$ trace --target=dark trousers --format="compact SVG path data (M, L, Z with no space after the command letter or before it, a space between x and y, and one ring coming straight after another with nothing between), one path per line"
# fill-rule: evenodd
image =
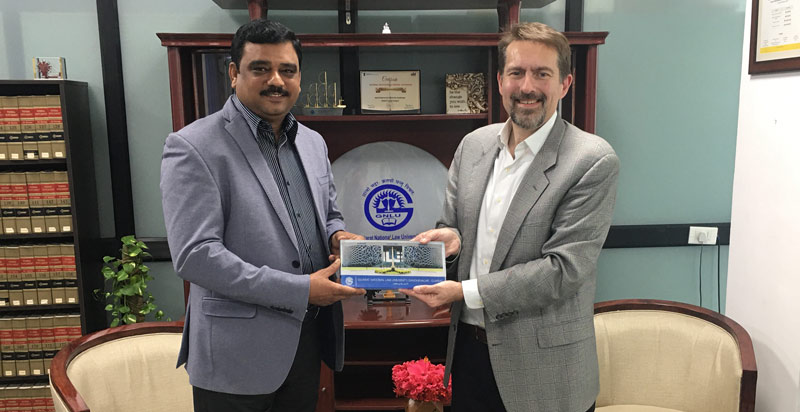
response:
M193 387L194 412L314 412L317 403L321 357L316 321L312 319L303 324L296 354L292 366L284 383L274 393L257 395L242 395L217 392L204 389L197 387Z
M504 412L505 410L494 376L487 344L476 339L475 334L470 334L462 323L458 329L454 353L452 372L452 393L451 408L452 412L484 412L489 411ZM594 404L585 412L592 412L596 409Z

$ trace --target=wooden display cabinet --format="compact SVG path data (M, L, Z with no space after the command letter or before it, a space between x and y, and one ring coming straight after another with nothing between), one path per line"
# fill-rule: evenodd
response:
M320 396L316 412L358 410L403 410L406 399L394 396L391 375L392 366L406 361L420 359L427 356L432 363L445 363L449 311L435 311L416 299L412 299L410 303L379 303L368 305L365 297L354 297L343 301L344 319L346 338L344 368L341 373L334 373L323 364L321 371Z
M334 33L330 34L299 34L304 52L331 49L339 51L341 85L351 113L360 113L345 93L357 90L360 53L380 52L403 53L409 49L433 51L431 59L437 58L436 50L476 49L486 77L488 112L477 114L353 114L337 116L297 116L298 120L321 134L327 143L331 163L350 150L370 142L391 141L407 143L429 152L448 167L463 136L479 127L506 120L496 83L498 41L502 33L403 33L391 34ZM444 363L450 313L436 313L419 301L412 300L411 304L367 305L363 296L343 301L346 335L345 369L339 374L322 365L318 412L357 410L362 411L403 410L405 401L394 396L390 368L395 364L428 356L433 363ZM175 131L206 115L202 59L205 53L228 53L233 34L181 33L158 33L162 46L167 47L173 126ZM598 46L604 43L608 32L566 32L572 51L574 83L561 105L561 116L583 130L594 133L597 77ZM485 8L492 4L497 6L501 29L519 20L519 0L477 0L465 2L432 0L413 4L426 4L425 9L450 9L470 4L469 8ZM249 0L251 18L266 15L266 0ZM224 7L244 7L244 0L213 0ZM332 2L313 0L309 4L317 4L324 9L336 9ZM441 94L446 92L442 81ZM188 283L184 294L188 298ZM453 73L462 69L454 67Z

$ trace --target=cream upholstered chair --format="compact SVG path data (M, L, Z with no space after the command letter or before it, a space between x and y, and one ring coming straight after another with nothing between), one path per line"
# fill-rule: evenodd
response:
M748 334L740 325L721 314L693 305L669 301L649 300L619 300L595 303L595 325L600 373L600 392L596 403L598 412L752 412L754 407L757 369L751 340Z
M50 372L51 392L57 412L108 412L146 411L191 412L193 408L192 389L185 369L175 367L181 340L182 322L144 322L95 332L70 343L60 351L52 361Z

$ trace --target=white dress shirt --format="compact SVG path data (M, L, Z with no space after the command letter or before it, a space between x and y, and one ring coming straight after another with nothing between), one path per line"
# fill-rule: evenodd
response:
M499 233L511 202L530 165L541 148L554 125L557 117L555 112L544 125L516 146L513 158L508 149L508 142L512 134L512 126L510 118L497 136L501 148L494 162L493 170L488 182L481 206L478 224L476 242L470 268L470 279L462 282L462 288L466 305L461 313L461 321L484 328L483 303L478 288L477 278L489 272Z

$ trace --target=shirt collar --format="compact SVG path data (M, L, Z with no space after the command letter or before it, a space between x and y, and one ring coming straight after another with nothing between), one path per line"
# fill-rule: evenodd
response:
M260 124L270 132L274 134L274 130L272 130L271 124L254 113L241 102L235 94L232 94L232 100L234 105L243 115L255 137L258 137L258 129ZM291 113L288 112L282 123L281 133L285 133L289 142L294 142L297 131L297 121Z
M516 153L520 153L527 148L531 151L534 156L536 155L543 145L553 128L557 117L557 112L554 112L550 119L535 132L524 139L521 143L515 150ZM508 141L512 134L512 120L509 118L505 123L503 127L498 134L498 142L503 150L507 150L508 145Z

